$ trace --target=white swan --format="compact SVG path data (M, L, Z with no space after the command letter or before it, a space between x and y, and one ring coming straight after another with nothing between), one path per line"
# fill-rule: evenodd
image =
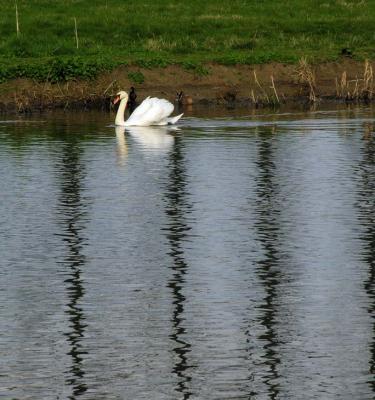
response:
M113 101L113 105L120 101L120 104L116 116L115 125L120 126L140 126L163 125L174 124L181 118L183 114L173 117L170 116L174 109L174 105L165 99L153 98L148 97L137 107L126 121L124 119L124 114L128 99L128 94L124 91L119 91Z

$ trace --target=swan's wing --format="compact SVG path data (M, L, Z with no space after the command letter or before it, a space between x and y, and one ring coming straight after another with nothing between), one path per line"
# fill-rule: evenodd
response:
M152 104L152 99L149 97L147 97L139 106L135 108L135 109L126 122L129 123L134 122L139 119L151 108Z
M141 126L156 125L160 125L167 124L167 120L168 116L172 113L174 108L173 104L168 101L164 99L154 98L148 98L143 101L141 105L134 111L126 122L127 125L137 125Z
M148 115L149 120L152 121L151 124L156 125L167 125L168 123L167 119L172 113L174 109L174 105L168 101L164 99L162 99L154 98L154 100L152 110L152 114L150 111L150 115Z

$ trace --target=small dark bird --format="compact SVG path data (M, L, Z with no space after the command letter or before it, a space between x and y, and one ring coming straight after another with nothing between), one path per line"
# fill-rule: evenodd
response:
M193 104L193 98L192 100L191 96L187 95L182 91L176 93L176 101L180 106L185 105L189 105Z
M176 97L175 101L180 105L182 105L183 95L184 97L183 91L178 92L176 93Z
M351 58L353 55L352 51L348 48L345 48L341 49L341 55L347 57Z
M130 114L133 112L137 105L136 101L137 95L134 87L131 87L130 89L128 103L127 101L127 106Z
M223 97L224 99L227 103L231 103L235 102L236 98L236 93L233 91L227 91L224 95Z

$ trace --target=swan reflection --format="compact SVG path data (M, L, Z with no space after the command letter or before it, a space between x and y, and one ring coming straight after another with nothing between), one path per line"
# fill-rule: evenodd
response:
M126 130L133 139L144 148L153 150L162 151L166 151L170 150L174 143L174 137L170 134L171 128L164 126L139 126L135 127L127 127Z
M119 165L123 165L128 152L125 135L125 128L120 126L116 126L115 129L117 144L117 148L116 152L117 154L117 158Z
M126 140L126 133L139 145L144 149L159 152L169 151L173 146L175 139L171 133L176 131L179 129L163 126L131 127L115 126L115 130L117 142L117 155L119 164L123 164L128 152L128 148Z

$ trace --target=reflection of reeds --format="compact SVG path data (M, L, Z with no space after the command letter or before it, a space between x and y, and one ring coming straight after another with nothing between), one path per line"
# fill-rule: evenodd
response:
M347 101L371 101L373 97L374 89L373 69L371 65L367 59L365 62L364 69L363 78L359 78L348 80L346 70L342 73L340 81L336 78L335 80L336 86L336 94L337 98Z
M364 133L362 139L367 140L371 140L373 139L374 127L374 123L366 123L363 125L364 129Z
M313 103L317 101L316 90L316 86L315 75L311 67L308 63L306 59L307 58L301 58L299 62L299 65L297 69L297 75L299 79L300 83L306 85L309 91L309 98L310 102L314 102Z
M31 111L31 109L28 97L26 96L18 96L15 92L14 97L14 102L18 113L26 113Z

